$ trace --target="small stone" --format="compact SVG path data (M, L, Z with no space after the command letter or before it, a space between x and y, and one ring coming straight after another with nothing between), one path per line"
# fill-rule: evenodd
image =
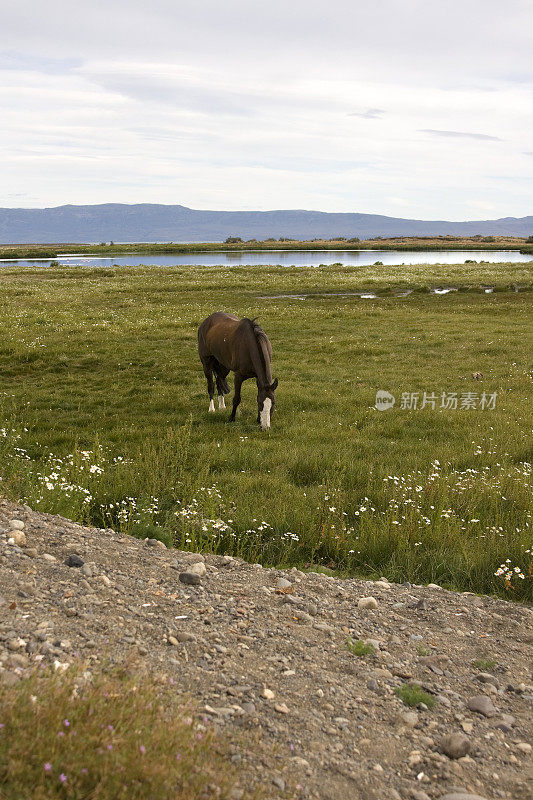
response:
M378 609L378 602L375 597L370 596L368 597L363 597L359 599L358 604L358 608L370 610L371 609Z
M461 733L456 732L448 735L443 738L440 743L440 748L449 758L456 759L461 758L469 753L471 748L469 738Z
M197 561L188 566L187 571L190 574L194 574L202 577L206 574L207 570L205 563L201 561Z
M81 568L81 572L85 577L90 578L91 578L93 574L91 569L89 565L85 563L84 563Z
M11 529L14 530L22 531L25 527L25 523L21 520L16 519L12 519L10 522Z
M497 713L496 709L493 704L491 699L486 695L478 695L471 698L467 702L467 706L469 710L477 712L486 717L491 717Z
M70 554L65 561L65 564L70 567L76 568L80 568L84 565L84 561L79 555L75 554Z
M274 776L272 779L272 783L281 791L285 791L285 781L279 776Z
M276 588L281 589L286 589L291 587L292 585L290 581L285 578L281 577L278 577L276 584Z
M111 585L111 580L104 574L103 574L99 576L99 578L100 582L104 584L105 586L110 587Z
M147 546L154 547L158 547L162 549L167 549L165 544L161 540L154 538L147 538L146 541Z
M267 688L264 688L262 692L262 697L263 697L270 700L274 698L275 697L275 693L271 690Z
M439 800L487 800L487 799L478 795L471 794L467 792L452 792L440 797Z
M25 548L25 553L28 557L32 558L36 558L38 556L38 552L36 548L32 547L27 547L29 548Z
M179 643L191 642L196 641L196 636L188 631L179 631L175 633L175 637Z
M43 553L42 556L43 560L50 562L54 562L57 560L56 557L51 554L47 553Z
M417 712L405 712L400 715L400 721L408 728L414 728L418 724L419 718Z
M285 703L281 703L279 704L275 704L274 707L275 711L281 714L289 714L289 709Z
M188 565L202 561L200 562L205 562L205 556L200 553L184 553L181 557L182 562ZM221 563L228 564L233 562L233 558L226 556L221 556Z
M201 584L201 579L199 575L190 571L186 571L179 574L179 579L182 583L193 586Z
M170 645L175 646L179 646L179 642L174 636L170 635L168 637L168 641Z
M522 753L526 754L530 754L532 751L532 745L528 743L524 742L521 742L517 744L517 749L521 751Z
M501 717L494 722L495 727L505 732L510 732L512 728L516 723L515 717L511 715L507 714L501 714Z
M24 531L17 529L11 530L9 535L12 540L14 544L20 547L24 547L26 543L26 537Z

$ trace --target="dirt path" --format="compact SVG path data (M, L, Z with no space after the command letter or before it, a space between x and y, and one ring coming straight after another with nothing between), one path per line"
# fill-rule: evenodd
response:
M105 651L119 661L130 651L196 698L200 708L198 725L219 725L234 743L233 759L242 770L242 788L233 797L245 799L257 783L267 788L266 796L362 800L505 798L530 798L533 788L532 754L533 692L531 669L533 610L492 598L449 592L440 588L337 579L309 572L269 570L227 557L192 554L168 549L154 540L144 542L106 530L84 528L62 518L38 513L4 501L0 502L0 681L15 682L38 661L68 663L80 656L97 661ZM437 703L408 708L396 694L415 680ZM371 643L374 652L356 656L347 641Z

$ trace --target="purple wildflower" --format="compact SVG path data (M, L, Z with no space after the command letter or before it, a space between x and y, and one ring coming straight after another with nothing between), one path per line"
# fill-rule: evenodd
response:
M65 727L69 727L70 725L70 723L68 719L65 719L63 722L63 723Z
M52 768L52 766L50 762L46 762L44 765L44 768L45 772L50 772Z
M107 748L108 750L112 750L113 749L113 745L111 744L107 744Z
M144 745L140 745L140 750L142 754L145 754L146 752L146 747Z
M61 773L59 777L59 780L63 783L65 783L67 780L67 776L63 773Z

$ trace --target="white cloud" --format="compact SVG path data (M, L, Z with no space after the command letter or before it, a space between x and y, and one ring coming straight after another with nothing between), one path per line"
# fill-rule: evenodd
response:
M531 5L525 0L511 0L504 7L494 0L453 0L446 4L391 0L362 5L345 0L280 2L175 0L95 0L74 14L66 0L11 4L3 16L3 34L11 49L0 57L2 183L0 205L51 205L93 202L162 202L225 209L309 208L390 214L423 218L483 218L487 202L494 216L530 214L531 145L533 86Z

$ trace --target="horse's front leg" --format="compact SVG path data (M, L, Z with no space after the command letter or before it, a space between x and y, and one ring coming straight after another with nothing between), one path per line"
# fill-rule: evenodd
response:
M244 377L238 373L236 373L234 386L235 390L234 393L232 411L228 421L234 422L237 408L241 401L241 388Z

